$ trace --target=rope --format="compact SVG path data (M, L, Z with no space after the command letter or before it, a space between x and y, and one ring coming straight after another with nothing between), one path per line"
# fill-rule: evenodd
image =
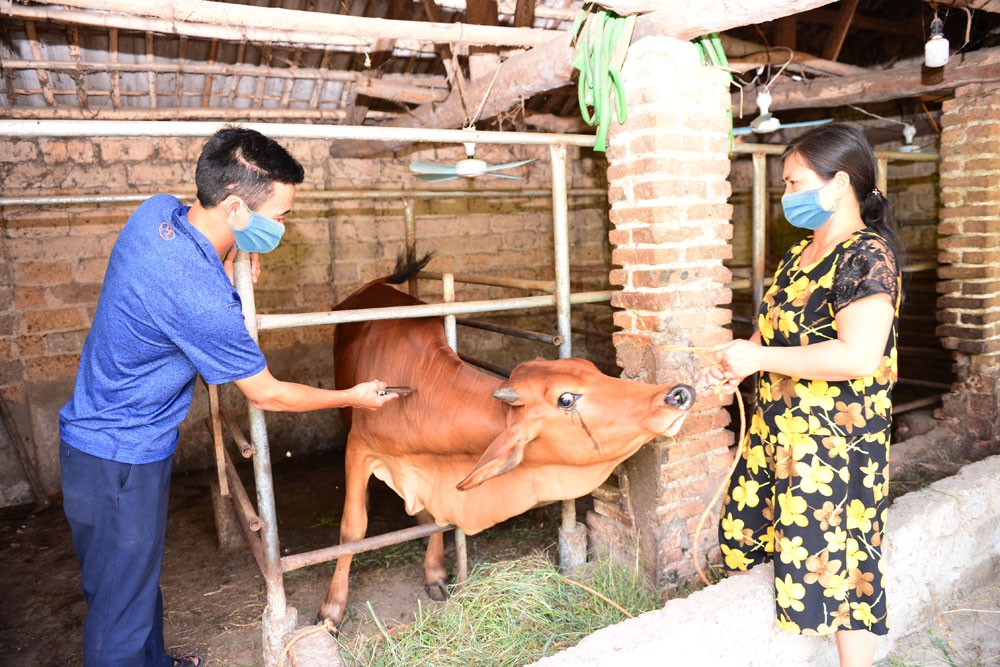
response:
M623 17L608 9L600 8L588 2L577 17L570 32L576 43L576 50L571 65L580 72L578 83L578 97L582 119L590 126L597 126L594 151L606 151L606 137L611 124L612 107L620 125L627 120L627 102L621 75L621 68L630 42L636 19L635 15Z
M601 593L573 579L566 577L562 577L563 581L578 587L583 590L592 594L593 595L606 602L618 610L629 619L634 618L634 615L629 612L620 605Z
M328 621L324 621L324 623L306 628L296 633L285 645L280 655L279 663L279 667L284 667L288 654L295 643L309 635L322 631L331 632L335 630L332 624Z
M743 455L744 444L746 440L746 421L745 410L742 396L737 388L735 394L739 409L740 425L735 456L727 474L723 479L712 498L707 504L700 516L695 531L692 556L696 570L700 578L706 586L712 585L701 566L698 551L702 531L706 520L715 504L723 492L727 489L733 474L739 461ZM715 348L707 347L694 347L673 345L659 347L671 351L688 351L697 353L701 358L718 367L719 363L702 353L708 351L715 351Z

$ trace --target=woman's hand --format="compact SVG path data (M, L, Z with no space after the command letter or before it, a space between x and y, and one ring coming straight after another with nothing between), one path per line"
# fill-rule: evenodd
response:
M239 249L234 245L226 255L223 261L223 267L232 284L235 284L234 271L234 262ZM250 253L250 266L252 283L256 284L260 274L259 253Z
M761 370L761 346L755 342L739 339L717 347L716 358L721 365L728 381L734 378L741 380L747 376Z

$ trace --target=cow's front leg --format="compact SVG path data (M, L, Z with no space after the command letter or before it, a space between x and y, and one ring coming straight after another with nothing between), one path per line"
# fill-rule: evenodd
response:
M366 489L370 471L367 466L366 455L368 449L352 441L349 434L345 459L345 499L340 532L340 545L357 542L364 538L367 530L367 502ZM338 559L334 574L317 618L317 623L328 624L328 630L340 625L345 613L349 586L349 574L352 556L347 554Z
M429 536L427 549L424 564L424 583L425 591L432 600L442 601L448 598L447 584L448 574L445 561L444 540L444 532L438 532ZM433 519L426 511L422 511L417 514L418 523L422 525L433 523Z

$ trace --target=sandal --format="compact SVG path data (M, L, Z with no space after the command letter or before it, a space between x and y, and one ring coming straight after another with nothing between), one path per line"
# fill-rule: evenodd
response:
M199 655L191 653L172 658L172 667L202 667L205 663L204 658Z

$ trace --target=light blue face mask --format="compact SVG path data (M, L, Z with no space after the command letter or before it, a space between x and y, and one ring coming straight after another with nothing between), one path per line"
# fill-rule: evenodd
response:
M833 212L823 208L820 202L820 188L812 189L783 195L781 201L785 217L791 225L800 228L814 231L822 227L831 219Z
M231 226L237 247L247 252L260 253L266 253L275 249L278 245L285 230L283 225L260 213L252 211L247 207L249 214L248 224L242 230Z

